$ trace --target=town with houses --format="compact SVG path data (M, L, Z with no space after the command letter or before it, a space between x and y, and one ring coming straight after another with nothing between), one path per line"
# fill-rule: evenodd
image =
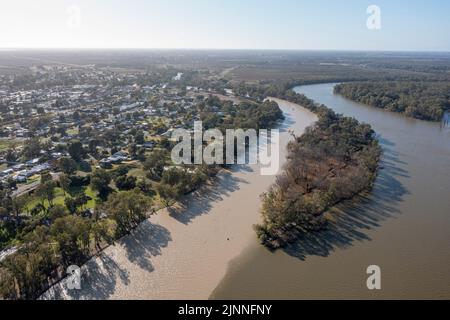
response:
M134 159L137 154L130 155L129 148L132 136L138 136L133 147L141 152L152 150L160 139L168 139L175 128L192 127L194 118L189 117L189 111L194 107L195 95L203 89L189 86L183 91L176 88L168 89L169 83L156 84L151 86L141 86L135 83L131 84L134 76L128 76L123 85L92 84L59 86L46 88L11 91L8 84L2 86L0 90L0 99L2 127L0 133L1 170L0 177L2 185L12 185L14 189L31 192L34 188L27 188L26 184L43 171L49 171L56 176L58 168L54 165L60 158L69 156L64 147L72 141L77 140L87 147L95 148L95 156L89 154L90 165L108 168L115 164ZM31 138L46 142L44 147L30 159L22 154L27 141ZM91 72L86 75L100 82L111 82L113 75L106 76L103 72ZM183 73L179 72L171 79L175 82L182 80ZM193 95L186 96L186 89ZM119 84L121 79L116 77ZM2 83L9 83L3 79Z
M112 170L122 164L129 164L136 174L132 187L137 178L147 180L142 164L154 149L169 148L172 131L177 128L193 128L193 120L199 120L196 103L204 99L197 95L205 89L181 84L184 73L172 70L164 70L155 75L99 70L94 67L76 68L64 66L40 66L31 68L31 72L21 75L2 75L0 84L0 184L4 199L26 198L28 203L23 204L19 215L0 214L1 221L27 219L37 206L44 212L50 206L49 201L41 207L36 195L42 185L42 176L49 174L56 183L54 192L58 193L58 180L62 174L85 177L97 169ZM2 247L8 247L10 235L3 231ZM87 207L92 211L97 203L93 198ZM64 206L65 196L58 201ZM69 150L75 144L79 149ZM69 164L62 168L61 163ZM171 167L166 165L165 170Z
M442 300L450 298L450 79L450 1L291 1L82 1L3 1L1 10L0 65L0 307L9 305L2 301L120 300L153 300L151 312L160 307L165 314L182 319L261 316L268 318L291 311L288 303L277 309L257 301L292 300L292 311L299 313L296 300L326 299L347 300L409 299ZM202 303L177 303L184 300Z
M172 206L183 196L195 190L216 175L222 167L218 165L173 164L170 152L177 142L172 137L173 130L184 129L194 133L194 121L202 121L204 129L217 128L223 132L229 128L264 128L276 125L283 115L275 102L251 100L248 94L234 95L232 84L210 71L180 70L173 67L164 67L151 70L136 70L104 68L93 66L51 65L33 66L24 72L0 75L0 262L21 257L20 251L29 238L43 228L49 232L58 225L75 218L80 225L88 224L88 239L96 239L96 246L76 247L77 254L65 262L62 248L55 268L78 261L84 261L101 247L131 231L149 214L163 208ZM141 210L131 209L135 216L130 216L126 211L114 212L119 209L113 202L121 197L126 197L117 206L129 203L141 203ZM70 243L78 243L79 230ZM56 282L61 275L47 279Z

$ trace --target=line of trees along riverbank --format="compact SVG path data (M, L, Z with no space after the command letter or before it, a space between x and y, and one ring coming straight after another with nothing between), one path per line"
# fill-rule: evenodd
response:
M410 81L370 81L366 82L351 82L338 85L334 88L335 93L354 101L375 107L404 114L407 116L422 120L435 121L441 121L446 111L450 111L450 83L446 82L432 82L420 81L416 82Z
M325 227L327 223L324 213L333 206L342 201L350 198L363 191L371 188L376 177L379 162L381 155L381 149L373 131L369 125L360 123L354 119L337 114L325 106L316 104L310 99L291 90L288 90L276 97L299 104L316 113L319 119L317 123L306 130L305 134L297 138L288 145L288 154L287 163L281 175L277 176L277 181L263 196L263 206L262 211L263 223L254 227L263 244L273 249L280 248L297 239L299 233L317 231Z
M93 256L122 237L130 233L156 209L172 205L183 196L197 189L218 172L219 166L196 165L175 166L170 159L170 151L175 143L161 139L150 153L128 152L138 154L132 157L134 164L123 164L115 168L99 169L79 176L78 169L88 152L79 141L69 144L68 149L70 157L60 159L55 170L62 171L58 181L53 181L49 172L41 175L41 184L31 196L14 197L11 190L0 186L0 249L12 247L13 251L0 260L0 299L35 299L47 289L64 276L66 268L71 265L82 265ZM206 128L218 128L222 130L229 128L246 128L257 129L275 126L284 116L276 102L244 102L238 105L211 96L205 99L198 99L196 109L191 118L200 117ZM130 171L137 168L141 174L136 177ZM86 205L90 202L91 208L87 210ZM70 152L75 148L78 152Z

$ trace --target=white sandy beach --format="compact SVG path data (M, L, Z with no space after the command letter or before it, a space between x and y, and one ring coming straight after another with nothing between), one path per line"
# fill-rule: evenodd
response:
M275 181L275 176L262 176L257 166L242 166L232 171L221 172L212 186L206 187L187 197L178 208L162 211L145 222L132 234L105 250L102 255L91 260L82 268L83 272L82 290L66 291L64 281L55 286L42 296L43 299L207 299L226 273L229 263L249 246L257 241L252 226L260 221L260 196ZM281 135L282 153L280 159L285 162L285 147L291 136L288 130L292 130L298 135L317 120L316 116L304 108L285 101L277 100L286 116Z

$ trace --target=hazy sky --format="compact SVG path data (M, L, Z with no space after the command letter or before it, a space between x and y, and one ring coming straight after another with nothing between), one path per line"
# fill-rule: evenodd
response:
M450 51L450 0L370 0L223 0L25 0L0 0L0 47L19 48L218 48L241 49L305 49L366 50L415 50ZM366 11L369 5L378 5L381 10L381 30L368 30L366 23L369 16Z

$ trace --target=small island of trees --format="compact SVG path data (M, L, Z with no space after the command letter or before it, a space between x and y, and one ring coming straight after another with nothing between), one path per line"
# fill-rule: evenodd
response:
M277 176L277 181L263 196L263 206L262 211L263 223L254 227L263 244L273 249L282 247L295 240L299 233L317 231L325 227L327 221L324 217L324 213L333 206L342 201L350 198L363 191L371 188L376 177L381 153L381 149L370 125L360 123L355 119L343 116L335 113L327 107L315 105L311 100L292 91L288 91L280 97L302 105L316 113L319 119L315 125L307 129L304 135L297 137L288 146L288 152L287 163L281 175Z

